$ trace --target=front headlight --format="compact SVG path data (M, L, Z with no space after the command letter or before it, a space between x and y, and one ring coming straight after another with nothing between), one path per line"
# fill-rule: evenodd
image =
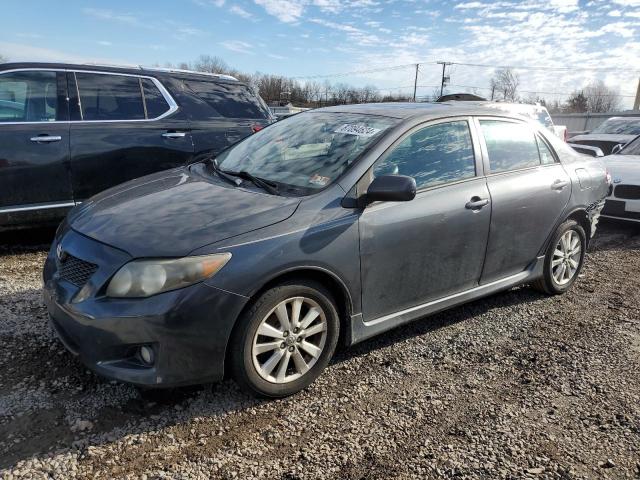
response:
M110 297L147 297L159 293L188 286L210 277L219 271L231 258L231 253L222 253L203 256L196 256L177 259L159 260L135 260L123 266L112 278L107 287L106 295Z

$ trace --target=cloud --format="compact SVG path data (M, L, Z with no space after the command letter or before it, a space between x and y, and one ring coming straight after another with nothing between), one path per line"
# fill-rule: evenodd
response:
M101 40L102 41L98 41L97 43L102 46L112 46L113 44L113 43L109 41Z
M255 54L254 49L252 45L246 42L238 40L228 40L220 43L223 47L231 51L239 53L248 54Z
M27 62L32 61L55 62L80 63L100 63L125 65L130 62L109 58L94 56L80 55L59 50L15 43L5 42L0 42L0 52L10 52L9 56L11 61L23 61Z
M295 23L300 19L304 11L304 3L300 0L254 0L256 4L263 7L268 14L273 16L285 23Z
M286 57L281 55L270 53L268 53L267 56L274 59L279 60L285 60L288 58Z
M248 19L252 19L253 15L252 14L241 7L237 5L234 5L229 8L229 12L235 15L237 15L243 18Z
M117 13L111 10L106 9L88 8L83 8L82 11L85 15L96 18L102 20L112 21L125 24L132 25L139 25L140 23L137 17L131 14L127 13Z

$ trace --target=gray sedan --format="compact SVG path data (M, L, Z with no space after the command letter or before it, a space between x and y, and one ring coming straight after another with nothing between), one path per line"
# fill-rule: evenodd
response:
M522 284L530 284L546 294L564 294L577 279L611 182L601 160L579 155L548 131L514 114L456 102L436 104L383 104L334 107L305 112L269 126L213 158L129 182L102 193L74 209L59 229L44 267L44 296L53 326L68 349L101 375L145 386L170 386L218 381L228 374L253 394L276 398L298 392L316 379L329 362L339 342L350 345L435 312Z

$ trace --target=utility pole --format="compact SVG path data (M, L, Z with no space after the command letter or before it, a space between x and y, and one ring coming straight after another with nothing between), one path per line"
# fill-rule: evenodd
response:
M415 68L414 91L413 89L413 102L416 102L416 97L417 83L419 68L419 63L416 63Z
M638 81L638 85L633 108L635 110L640 110L640 78Z
M451 65L451 62L439 61L438 64L442 64L442 74L441 87L440 96L442 96L443 95L444 87L447 82L450 78L445 76L446 68L447 65Z

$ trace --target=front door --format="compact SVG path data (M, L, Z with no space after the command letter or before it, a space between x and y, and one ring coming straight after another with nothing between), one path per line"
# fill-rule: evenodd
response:
M374 165L371 176L397 174L412 176L416 181L418 191L414 200L407 202L377 202L366 207L359 218L363 316L367 321L477 286L482 271L491 215L491 206L486 182L481 173L476 174L477 164L467 118L461 120L436 123L414 129L401 139Z
M3 224L20 223L21 217L48 214L59 216L73 204L72 193L68 169L69 153L69 127L64 72L24 70L0 73L0 209Z
M487 255L481 283L485 284L523 271L535 260L568 203L571 192L570 178L543 137L526 124L493 119L479 119L479 126L484 138L486 155L488 163L485 167L488 171L487 182L493 204Z
M187 164L193 158L193 144L186 115L180 111L159 82L151 78L128 75L76 72L68 75L70 91L79 93L79 101L72 101L71 117L75 117L71 127L71 172L75 201L82 201L103 190L123 182L159 171Z

